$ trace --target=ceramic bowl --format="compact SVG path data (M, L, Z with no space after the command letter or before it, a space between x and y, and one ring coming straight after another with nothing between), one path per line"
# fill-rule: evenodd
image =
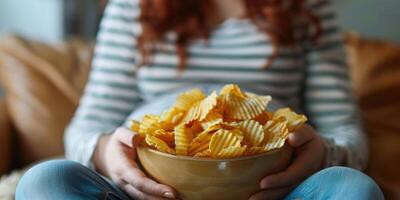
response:
M259 181L266 175L283 171L289 165L292 154L292 149L287 146L282 148L253 156L229 159L212 159L196 158L184 156L177 156L164 153L145 147L138 147L137 151L140 162L146 173L151 177L159 182L170 186L174 188L178 191L180 199L187 200L234 200L242 200L248 199L251 195L259 190Z

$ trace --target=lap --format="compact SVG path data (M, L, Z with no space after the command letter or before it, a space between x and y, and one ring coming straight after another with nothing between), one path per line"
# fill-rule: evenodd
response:
M35 166L26 172L18 184L16 194L16 200L23 200L27 199L34 200L59 199L74 199L78 200L82 199L108 199L129 200L129 197L110 181L107 180L94 171L76 162L64 160L56 160L45 162Z
M16 195L16 200L21 200L28 199L35 200L58 199L74 199L78 200L83 199L108 199L129 200L130 198L114 184L104 178L94 171L76 162L64 160L53 160L35 166L26 173L18 184ZM373 199L379 200L384 199L381 191L374 181L366 175L359 171L353 169L342 167L333 167L321 171L308 178L284 199L327 199L331 200L342 199Z
M311 176L302 183L284 199L290 200L295 199L321 199L334 200L353 199L376 200L383 200L384 198L382 193L377 184L369 177L361 172L360 171L345 167L332 167L323 170Z

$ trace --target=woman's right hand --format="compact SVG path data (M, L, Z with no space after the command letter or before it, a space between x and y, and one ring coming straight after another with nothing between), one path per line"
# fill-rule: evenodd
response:
M136 162L137 158L134 139L137 134L125 128L118 128L113 134L101 137L97 145L94 155L93 160L96 170L110 178L122 189L134 199L147 200L176 199L177 195L176 191L170 187L162 184L160 184L149 178L140 170Z

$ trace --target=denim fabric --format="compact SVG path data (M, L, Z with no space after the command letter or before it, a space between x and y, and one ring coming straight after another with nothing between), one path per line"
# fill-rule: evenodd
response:
M127 200L131 199L115 185L110 181L104 178L94 171L76 162L65 160L55 160L39 164L27 171L18 184L16 194L16 199L33 200L113 200Z
M290 193L284 200L345 200L383 200L384 197L378 185L369 177L360 171L345 167L331 167L318 172L307 179Z
M53 200L60 199L82 200L86 199L101 200L129 200L129 197L115 185L95 172L76 162L65 160L53 160L37 165L27 171L19 183L16 192L16 200ZM285 198L288 200L302 199L307 200L321 199L326 200L379 200L384 199L382 192L373 180L361 172L353 169L342 167L333 167L321 171L310 177L301 184L290 194Z

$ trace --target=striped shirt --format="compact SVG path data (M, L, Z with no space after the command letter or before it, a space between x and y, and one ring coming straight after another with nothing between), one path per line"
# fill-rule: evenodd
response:
M91 166L91 158L99 137L110 133L123 124L127 117L141 102L145 102L183 87L198 84L218 84L235 83L248 90L262 94L267 94L300 112L306 113L311 123L326 142L328 149L326 166L345 165L356 168L362 168L366 165L368 153L366 139L358 123L357 109L353 101L346 58L341 35L330 0L307 0L307 7L321 20L322 34L317 44L301 43L294 48L280 47L277 57L268 69L262 68L273 52L274 48L268 35L262 32L248 19L231 18L225 21L212 31L209 39L205 41L201 39L195 40L188 46L189 56L186 69L178 75L176 67L179 61L174 44L174 33L168 34L153 55L150 64L139 68L138 66L141 56L136 47L137 38L141 31L141 27L138 21L140 10L137 0L110 0L101 23L90 76L78 109L66 131L65 140L67 157L80 162L87 166Z

